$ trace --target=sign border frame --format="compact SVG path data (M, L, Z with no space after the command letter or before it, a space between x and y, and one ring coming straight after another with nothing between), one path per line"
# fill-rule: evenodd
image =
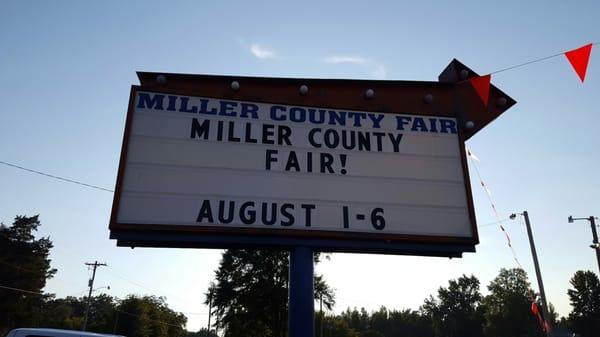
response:
M167 88L145 88L139 85L132 85L130 93L115 189L111 211L109 226L112 238L133 243L133 246L160 246L179 247L190 246L183 243L178 245L174 242L158 244L158 238L153 238L153 233L158 233L160 237L176 237L182 234L211 237L235 237L258 236L267 240L262 243L267 245L270 237L274 241L272 246L290 246L284 242L276 243L277 239L322 240L335 240L346 241L351 247L353 242L378 242L405 244L424 244L429 246L450 245L455 246L461 251L474 251L474 247L479 241L471 185L464 144L465 136L460 124L460 116L454 116L457 122L458 141L468 212L472 234L471 237L430 235L367 233L361 232L343 232L322 230L306 231L291 229L242 228L230 227L181 225L141 224L124 224L116 221L123 185L123 180L127 157L137 93L143 91L152 93L202 97L216 99L237 99L222 97L213 97L209 95L197 96L183 90L175 90ZM236 100L258 103L277 104L287 104L263 97L259 100L251 100L244 97ZM222 245L216 243L212 245L205 242L199 246L212 246L211 248L227 248L233 244L229 243ZM350 248L346 250L338 247L333 250L353 252L370 251L366 248ZM440 117L435 115L427 115L414 112L394 112L384 111L389 114L408 114ZM134 240L135 233L139 234L139 240ZM206 240L197 240L198 244ZM447 253L440 256L449 256ZM304 106L295 104L293 106Z

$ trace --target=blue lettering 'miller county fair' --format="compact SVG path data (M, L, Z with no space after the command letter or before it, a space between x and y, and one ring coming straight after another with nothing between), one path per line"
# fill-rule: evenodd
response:
M119 225L147 225L209 230L219 233L253 231L270 234L316 236L324 234L361 236L446 237L469 239L474 236L469 210L457 123L454 118L297 106L136 91L132 107L124 167L115 221Z
M259 105L253 103L222 100L214 100L199 98L190 103L190 97L184 96L156 94L140 92L136 107L140 109L150 109L206 115L233 117L244 119L259 119ZM268 117L274 121L321 125L362 127L360 126L370 126L374 129L381 129L381 121L385 118L385 114L379 113L371 113L300 107L290 107L278 105L271 105L268 110ZM457 133L456 124L454 119L427 117L395 116L396 130L404 130L408 129L412 131L440 133Z

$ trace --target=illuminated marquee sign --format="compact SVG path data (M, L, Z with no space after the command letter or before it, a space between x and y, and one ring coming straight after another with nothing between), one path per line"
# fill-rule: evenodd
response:
M475 224L463 143L465 135L459 116L421 111L392 111L344 103L323 105L319 102L272 98L258 99L234 93L218 97L212 89L189 90L189 83L187 87L133 87L110 229L121 246L245 247L309 245L322 250L457 256L463 251L471 251L478 239Z

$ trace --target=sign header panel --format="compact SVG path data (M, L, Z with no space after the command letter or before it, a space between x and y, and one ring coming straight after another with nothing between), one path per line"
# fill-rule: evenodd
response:
M189 96L133 89L120 173L111 223L111 231L155 231L192 232L225 235L264 235L278 237L377 240L415 242L476 244L477 238L472 213L461 131L455 118L406 113L402 114L268 103L197 96Z

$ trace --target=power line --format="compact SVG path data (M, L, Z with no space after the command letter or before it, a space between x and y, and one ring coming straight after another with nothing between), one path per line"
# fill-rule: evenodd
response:
M33 173L55 179L96 189L101 190L108 192L114 193L114 191L110 189L86 183L75 180L54 175L40 171L35 170L23 167L19 165L14 164L3 161L0 161L0 165L1 164ZM495 71L489 72L490 75L499 73L511 70L535 63L541 62L552 58L560 56L564 54L569 51L563 51L558 53L536 59L525 62L511 66L500 69ZM600 42L591 43L592 46L600 44Z
M35 274L40 273L40 270L37 270L29 268L24 267L21 265L13 264L6 261L5 259L1 258L0 259L0 264L2 264L10 267L20 271L24 271ZM74 284L69 281L65 282L68 283L70 283L72 285ZM51 270L53 269L50 266ZM69 296L73 296L71 295L66 295Z
M36 292L34 291L17 288L5 286L0 285L0 288L3 289L9 290L26 293L38 295L43 296L55 296L55 294L50 293ZM87 289L82 291L81 291L72 295L68 295L64 297L71 297L82 293L87 291ZM195 313L191 313L189 314L193 314Z
M67 178L54 175L40 171L35 170L24 167L14 164L3 161L0 161L0 164L15 168L47 177L79 185L91 188L108 192L114 192L114 191L106 188L86 183Z
M20 292L31 294L33 294L41 296L48 295L43 293L17 288L4 286L0 285L0 289L5 289ZM118 312L138 318L142 317L141 316L127 312L118 309L114 309ZM171 324L163 321L157 320L152 320L155 322L175 327L182 328L180 325ZM202 314L200 313L187 313L190 314Z
M5 286L0 285L0 287L1 289L5 289L15 291L32 294L39 295L39 296L50 295L48 294L44 294L44 293L27 290L18 288L16 288Z
M185 299L181 297L179 297L172 293L168 293L162 290L154 289L152 289L137 282L131 280L121 275L115 271L114 267L108 267L107 271L111 275L144 289L151 292L152 293L157 293L165 295L173 301L173 297L181 303L190 304L189 299Z
M162 290L153 289L131 280L123 276L118 273L112 268L106 265L102 265L107 267L108 274L146 290L153 294L161 294L165 295L171 299L171 300L175 299L176 301L181 303L190 304L189 300L187 300L172 293L168 293ZM21 270L33 273L37 273L39 271L32 269L27 268L19 265L9 263L1 257L0 259L0 263L18 270ZM200 312L185 312L181 311L181 313L192 315L208 315L208 313ZM92 268L88 268L89 272L88 278L90 282L93 277L92 272ZM89 287L88 290L81 291L77 293L70 295L65 296L73 296L89 290ZM9 236L3 233L0 233L2 235L9 239L11 239ZM93 263L84 263L87 265L93 267ZM72 254L80 254L73 251L71 251ZM53 249L57 249L54 246Z
M9 266L18 270L26 271L32 273L37 273L40 271L28 268L6 262L7 261L1 258L0 259L0 263L5 265L8 266Z
M507 218L500 219L500 220L488 223L481 225L478 226L478 228L488 227L491 226L503 223L507 220L509 220L508 216Z
M76 298L82 295L89 290L87 289L74 293L68 294L67 295L63 297L65 298L70 297L74 297Z

